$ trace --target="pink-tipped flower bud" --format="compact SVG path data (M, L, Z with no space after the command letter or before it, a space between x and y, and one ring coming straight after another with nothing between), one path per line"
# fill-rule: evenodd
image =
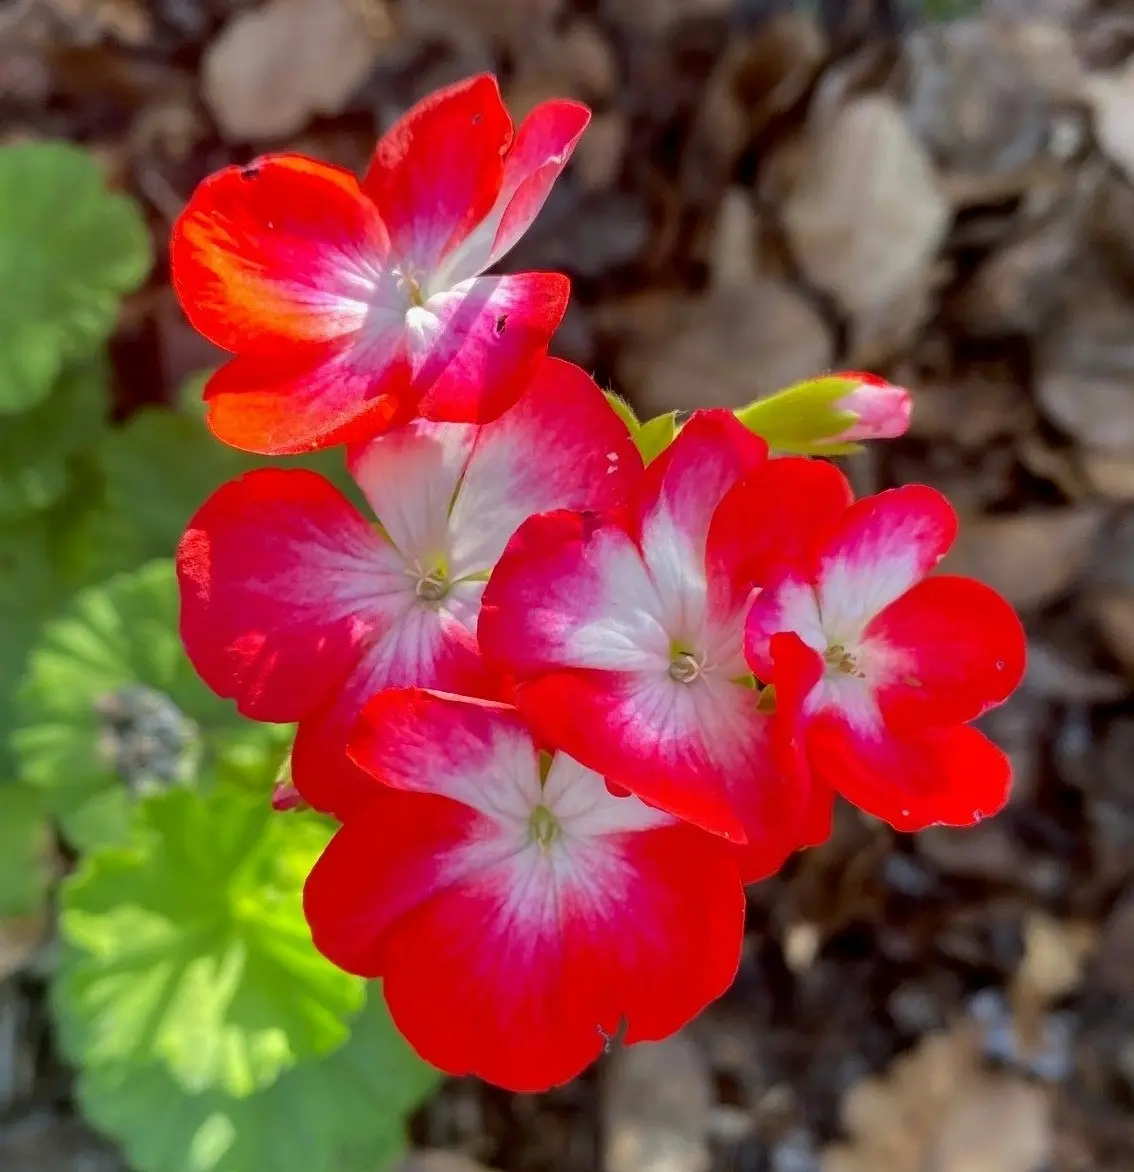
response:
M838 442L854 442L866 440L894 438L903 435L909 428L912 405L911 394L904 388L890 383L869 372L841 372L833 376L856 384L834 404L836 410L852 412L857 418L855 423L834 439Z
M277 781L274 787L271 800L272 808L277 811L286 811L303 808L306 804L290 780Z

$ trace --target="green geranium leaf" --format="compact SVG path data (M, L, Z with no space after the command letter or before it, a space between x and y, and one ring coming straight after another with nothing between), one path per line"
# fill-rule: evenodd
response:
M91 354L113 329L122 295L140 286L152 264L149 233L139 208L129 197L108 191L99 163L82 148L61 141L0 146L0 414L23 412L47 397L67 361Z
M203 767L223 778L255 786L266 805L272 780L287 751L289 728L245 721L231 704L208 691L186 658L178 638L178 593L172 563L164 559L81 592L62 616L47 623L41 641L29 658L26 677L18 695L18 725L11 738L22 778L42 790L67 839L81 851L122 840L134 798L162 786L192 783Z
M648 464L670 445L677 431L676 412L672 412L641 422L628 402L612 392L605 392L606 398L611 407L626 425L630 434L643 457L644 462Z
M42 905L52 874L52 834L40 795L33 788L23 785L0 785L0 920L30 915Z
M137 805L128 845L94 852L61 889L60 930L64 948L55 991L62 1038L69 1055L85 1069L160 1066L189 1094L214 1090L240 1098L265 1088L300 1060L330 1053L348 1039L348 1019L362 1007L364 983L332 966L314 949L301 909L301 885L331 832L324 820L310 813L278 817L263 797L219 785L205 794L181 788L154 794Z
M71 481L71 459L73 454L95 441L106 422L108 411L107 372L105 361L100 357L70 367L63 372L49 397L21 415L7 418L0 430L0 521L47 508L65 495Z
M191 517L222 483L253 468L267 466L306 467L324 474L359 505L361 498L346 472L341 452L322 452L301 459L269 460L242 453L219 442L208 430L201 416L185 411L151 407L136 414L128 423L107 433L98 453L107 484L107 511L118 525L128 525L144 558L171 555Z
M215 1092L187 1096L161 1067L113 1069L98 1066L81 1072L78 1097L88 1119L122 1145L137 1172L381 1172L405 1150L404 1117L429 1095L441 1076L419 1060L391 1024L378 986L373 986L348 1042L325 1059L300 1064L269 1087L241 1100Z
M24 670L28 654L38 637L42 621L66 596L54 573L49 544L49 530L40 517L0 526L0 776L14 776L15 760L10 748L10 736L16 722L14 695Z

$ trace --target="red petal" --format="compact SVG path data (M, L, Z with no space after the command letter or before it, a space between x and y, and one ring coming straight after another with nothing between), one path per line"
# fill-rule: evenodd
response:
M660 1040L676 1031L725 990L735 976L743 927L743 892L725 847L681 825L585 840L557 881L541 859L494 849L491 820L447 798L388 791L341 829L307 880L305 908L317 947L343 968L381 978L395 1025L426 1060L454 1075L471 1074L514 1091L539 1091L570 1080L594 1060L625 1017L627 1041Z
M512 141L513 127L495 78L487 73L436 91L407 111L381 138L362 183L363 190L374 202L388 226L393 254L427 275L490 213L500 191L504 174L504 155Z
M554 509L605 509L624 503L642 476L641 455L623 424L610 409L600 388L581 368L559 359L545 358L518 402L499 418L477 430L475 445L452 505L454 575L494 567L512 534L527 517Z
M727 493L713 517L708 540L709 573L733 584L737 600L746 596L753 586L767 586L791 570L809 576L814 571L815 559L854 497L844 473L830 463L786 456L763 463Z
M342 342L304 351L301 362L293 352L276 358L238 357L213 374L205 389L208 426L219 440L242 450L271 455L302 453L370 438L405 420L411 409L409 394L410 370L398 340L397 347L378 354Z
M451 252L434 280L434 284L453 284L479 274L497 262L521 237L536 217L556 180L566 165L590 119L589 109L577 102L556 100L538 104L523 122L505 162L502 186L491 211L459 246Z
M219 488L191 520L176 555L181 593L181 634L187 653L202 678L217 694L235 700L240 711L256 719L287 723L302 718L322 706L354 666L375 633L387 620L380 596L382 579L400 571L387 545L335 488L314 472L268 469L251 472ZM370 591L359 591L359 582L367 582Z
M970 721L1007 699L1022 680L1026 658L1026 635L1012 607L990 587L971 579L943 575L924 580L883 610L867 629L868 640L879 643L896 661L892 678L879 687L879 703L889 723L908 722L937 725L957 724Z
M503 186L497 206L501 211L486 267L497 263L518 241L534 221L546 200L552 187L567 164L590 121L590 110L581 103L565 100L555 100L542 103L533 108L519 128L515 142L506 159Z
M488 672L478 652L476 638L463 617L457 618L451 610L459 600L452 598L454 593L479 591L480 583L454 588L449 608L434 608L422 605L408 607L360 658L357 670L337 692L331 705L300 722L292 753L292 779L305 800L316 809L344 820L370 800L376 785L375 780L350 760L346 751L367 699L387 688L423 687L496 698L502 685Z
M421 395L418 412L431 420L484 423L493 420L514 404L539 368L550 341L566 311L570 290L568 278L555 273L527 273L477 278L431 297L424 307L412 310L407 318L409 348L415 391Z
M985 736L968 725L918 730L882 730L874 737L858 734L835 714L821 713L811 719L807 731L808 754L815 771L850 802L901 831L913 832L935 824L966 827L998 812L1008 800L1011 778L1009 758Z
M264 157L245 167L229 166L203 180L175 224L171 240L172 281L189 320L209 340L232 353L278 356L282 347L309 345L344 337L362 328L390 247L379 212L362 196L356 178L345 170L298 155L280 154Z

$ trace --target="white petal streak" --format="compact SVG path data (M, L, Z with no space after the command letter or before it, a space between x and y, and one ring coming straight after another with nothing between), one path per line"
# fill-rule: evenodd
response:
M622 696L611 712L610 721L624 726L626 738L643 752L663 758L674 768L731 772L742 767L745 759L760 751L763 743L751 718L757 700L753 690L716 675L705 675L690 683L678 683L662 673L639 673L629 679Z
M912 510L904 513L889 510L872 517L870 523L845 536L837 550L825 556L821 563L818 580L819 601L824 627L833 641L845 643L857 640L868 622L884 608L903 594L924 576L923 550L935 528L934 520Z
M604 835L625 833L669 825L677 821L674 817L646 805L635 797L615 797L609 792L601 775L586 768L564 753L557 753L554 758L544 789L543 801L559 820L566 835L571 839L582 839Z
M586 616L574 621L564 640L564 664L570 666L624 671L635 670L666 672L670 659L670 634L665 624L663 604L631 538L620 530L610 527L596 534L589 549L590 560L597 570L600 584L599 596L586 602ZM568 595L563 598L564 613L575 616L581 608L579 599Z
M350 455L350 470L391 540L409 564L431 569L437 560L450 558L449 508L466 467L477 430L475 425L414 420L405 426L379 436Z
M708 616L708 593L705 565L707 523L704 532L691 532L683 527L663 494L654 510L646 517L642 531L642 551L660 606L658 617L672 638L696 648L705 640L705 626Z

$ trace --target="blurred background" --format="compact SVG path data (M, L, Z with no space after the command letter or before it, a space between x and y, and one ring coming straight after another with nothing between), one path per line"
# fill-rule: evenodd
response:
M104 573L170 554L179 526L228 467L189 477L191 441L152 420L196 399L200 372L221 360L184 322L168 283L167 231L196 183L213 169L272 149L298 150L361 171L380 131L427 91L481 70L497 71L516 121L542 98L572 95L592 105L596 117L538 221L504 267L563 269L574 279L574 302L554 347L646 412L743 402L829 368L871 368L915 392L911 433L854 457L847 467L861 492L917 480L946 491L962 515L962 537L947 568L989 581L1022 611L1032 640L1026 684L985 726L1015 761L1015 791L1007 811L969 831L932 830L908 839L842 808L834 837L752 891L749 936L737 986L672 1042L613 1053L577 1082L545 1096L512 1096L471 1081L443 1082L409 1118L414 1172L992 1172L1131 1172L1134 1158L1134 3L1127 0L341 0L9 0L0 5L0 151L47 139L82 145L108 184L140 209L155 259L149 277L119 280L101 384L113 425L96 459L75 439L54 439L54 480L22 466L33 433L0 442L0 586L5 689L14 688L41 620ZM51 909L0 919L0 1171L124 1172L128 1157L84 1122L45 993ZM0 180L0 333L41 278L9 223L27 225L37 188ZM198 1155L129 1157L138 1172L276 1172ZM25 513L49 548L56 588L29 585ZM162 523L129 512L153 497L171 498ZM281 1129L306 1126L302 1101Z

